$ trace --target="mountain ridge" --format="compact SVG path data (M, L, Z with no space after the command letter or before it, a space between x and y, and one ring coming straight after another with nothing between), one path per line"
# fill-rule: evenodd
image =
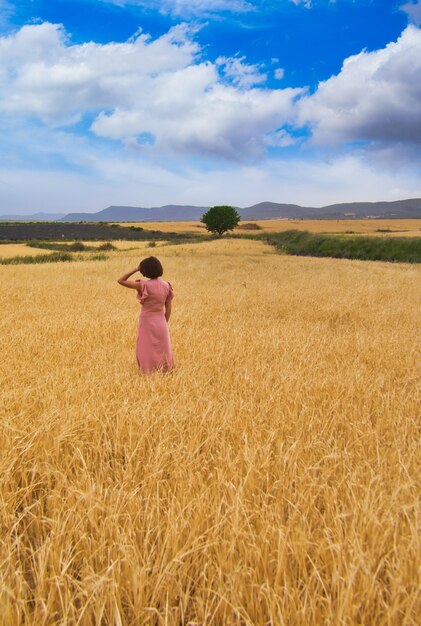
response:
M285 203L277 203L266 201L247 207L237 208L242 220L275 219L337 219L346 217L350 219L359 219L367 217L421 218L421 198L410 199L388 202L368 202L344 203L329 205L317 208ZM192 205L165 205L161 207L142 207L110 206L95 214L77 213L68 214L59 221L194 221L199 220L208 207L199 207Z
M389 201L338 203L321 207L310 207L293 204L264 201L248 207L237 208L242 220L289 219L357 219L372 218L411 219L421 219L421 197L402 200ZM94 213L78 212L65 214L61 213L38 213L24 216L0 215L0 221L46 221L77 222L81 221L94 222L122 222L197 221L209 207L190 205L165 205L158 207L138 207L121 205L113 205Z

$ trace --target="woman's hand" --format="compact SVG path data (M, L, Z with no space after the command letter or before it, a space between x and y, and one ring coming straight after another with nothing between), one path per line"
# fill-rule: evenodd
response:
M128 278L140 270L137 266L136 268L126 273L122 276L119 278L117 282L121 285L129 288L136 289L140 290L141 288L140 282L136 282L128 281Z

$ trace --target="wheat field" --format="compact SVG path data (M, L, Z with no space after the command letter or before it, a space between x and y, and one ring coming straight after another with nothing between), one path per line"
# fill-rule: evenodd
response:
M20 256L40 256L53 253L53 250L49 250L38 248L33 248L28 246L24 243L20 243L14 244L0 244L0 258L10 258Z
M19 243L15 244L0 244L0 258L10 258L20 256L35 256L53 254L54 250L32 247L24 243ZM117 250L141 250L148 253L149 242L130 240L115 240L112 244ZM105 242L99 241L84 241L83 244L90 246L99 247ZM163 245L164 242L155 242L156 247ZM79 256L84 254L82 251ZM61 244L64 242L55 242Z
M273 219L271 220L243 220L234 232L244 232L242 226L250 222L260 226L259 232L265 233L280 232L293 229L300 230L306 230L316 233L340 233L369 234L381 236L417 237L421 236L421 219L376 219L354 220L349 219L333 220L307 220ZM159 230L163 232L186 232L200 234L208 234L205 226L198 221L185 221L183 222L122 222L117 224L122 227L140 227L146 230Z
M107 261L0 267L2 316L1 403L1 595L0 624L105 626L148 625L336 625L416 626L421 615L420 492L420 386L421 268L409 265L281 256L260 241L222 240L179 246L164 246L158 253L176 293L170 324L176 367L172 373L142 377L137 372L134 349L138 309L135 293L116 284L117 277L140 262L137 251L113 252Z

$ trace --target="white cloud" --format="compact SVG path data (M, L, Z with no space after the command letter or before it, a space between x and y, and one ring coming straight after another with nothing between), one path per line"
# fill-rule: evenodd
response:
M171 203L207 205L227 202L245 206L266 199L318 206L339 201L393 199L420 196L419 159L421 136L421 31L411 25L397 41L376 52L363 52L346 60L339 74L320 84L315 94L309 96L305 89L269 89L262 87L266 76L262 66L249 64L242 57L220 58L214 63L206 62L190 28L182 25L155 40L141 33L124 43L95 44L73 44L62 26L45 23L25 27L0 39L0 212L98 210L110 204L155 205ZM278 150L270 150L271 159L264 157L266 147L284 148L297 141L287 130L294 119L297 124L309 124L315 142L337 144L359 141L369 142L373 151L352 148L352 155L326 157L326 151L311 154L302 138L299 147L285 159ZM86 134L72 124L81 118L93 129Z
M257 64L249 64L245 63L245 57L237 57L228 58L224 57L219 57L216 61L216 66L221 67L225 77L235 86L247 89L254 85L266 82L267 78L266 74L262 72L262 66Z
M377 145L392 143L398 146L402 144L421 144L421 30L409 25L397 41L389 44L383 49L372 52L362 52L345 60L340 73L321 83L313 95L303 98L299 104L298 122L302 124L308 123L312 127L314 140L320 143L336 143L364 141Z
M409 17L412 22L417 25L421 25L421 0L411 0L400 7Z
M308 9L321 0L224 0L101 0L119 6L139 6L151 9L156 10L163 14L171 14L176 16L189 17L211 17L216 14L227 13L234 13L238 14L251 11L260 11L266 8L270 10L278 4L286 4L290 3ZM337 0L322 0L333 5Z
M311 8L312 6L312 0L290 0L293 4L298 5L302 5L306 8Z
M254 9L253 3L246 0L104 0L104 1L121 6L129 5L136 6L140 6L156 10L164 14L169 14L186 17L195 16L209 16L215 13L227 12L238 13L243 13Z
M223 157L235 160L259 158L263 153L267 137L292 117L295 98L303 91L299 89L261 89L250 87L266 79L257 65L246 65L243 58L223 59L214 64L200 60L200 50L187 26L177 26L155 41L142 34L125 43L96 44L92 43L71 45L62 26L45 23L24 27L12 35L0 39L0 111L5 115L35 116L48 125L71 125L88 113L93 119L91 130L99 136L134 143L139 136L153 138L154 147L147 149Z
M274 76L276 80L281 80L284 78L285 70L282 68L278 68L274 70Z
M421 183L417 175L397 169L388 170L383 167L373 167L363 157L348 156L314 162L309 159L276 159L254 166L236 166L202 171L193 164L185 163L175 171L160 165L120 155L118 159L111 153L87 155L85 147L85 158L90 160L95 170L88 176L79 172L65 172L52 169L37 170L26 168L0 168L0 213L30 213L38 211L60 212L83 211L97 211L110 205L157 206L171 203L207 206L226 203L242 206L248 206L267 199L277 202L287 202L310 206L318 206L347 201L393 200L421 196Z
M155 92L134 110L118 110L108 115L102 113L92 125L93 131L100 136L123 139L147 132L155 136L155 147L189 154L222 157L236 161L258 158L262 156L267 136L293 115L293 99L297 92L290 89L273 91L257 89L242 91L218 83L215 78L215 69L207 63L187 70L165 79L164 84L157 84ZM184 90L177 92L177 86L181 80Z
M97 211L109 205L157 206L169 203L207 205L226 203L247 206L267 199L313 206L319 206L341 201L390 200L421 196L421 180L418 172L407 167L404 161L391 166L388 153L373 161L372 155L361 151L352 155L296 152L295 156L268 158L255 165L232 163L206 163L206 167L201 167L200 160L183 155L173 161L155 156L142 150L131 150L109 142L99 144L94 136L80 136L68 131L34 125L18 128L0 128L2 163L0 167L0 213L48 211L52 212ZM283 130L272 135L271 142L285 145L292 141Z
M132 100L153 76L178 70L192 63L200 48L189 37L188 27L183 26L175 27L165 35L152 42L147 35L141 34L129 42L120 44L114 43L105 44L87 43L79 45L71 45L63 28L59 25L44 23L37 25L25 26L15 33L0 39L0 111L37 115L46 122L65 123L84 112L106 107L114 107Z

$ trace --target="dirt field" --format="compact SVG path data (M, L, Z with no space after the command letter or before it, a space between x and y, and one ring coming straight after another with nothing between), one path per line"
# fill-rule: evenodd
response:
M107 261L79 261L60 265L0 266L2 353L0 362L1 394L0 519L1 527L1 626L42 625L227 625L344 626L359 625L417 626L421 612L420 527L420 387L421 267L410 265L282 256L263 243L244 239L162 247L158 254L176 293L170 327L177 368L171 373L140 377L135 363L135 336L139 305L133 291L120 287L115 279L140 261L136 250L111 254Z

